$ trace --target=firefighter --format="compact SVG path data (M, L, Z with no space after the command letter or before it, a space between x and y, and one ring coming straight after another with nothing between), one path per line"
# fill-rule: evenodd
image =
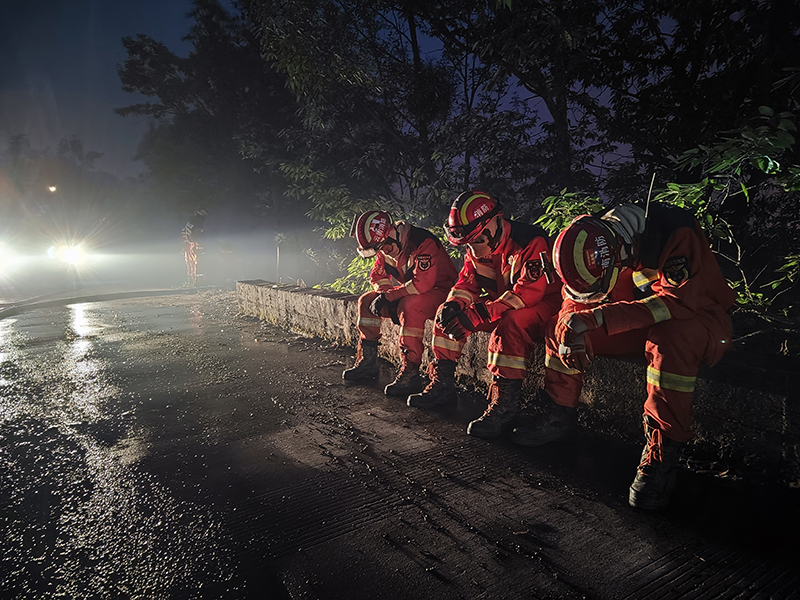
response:
M207 213L205 210L197 210L184 227L182 231L183 251L187 270L188 284L194 287L197 283L197 273L198 257L202 252L203 248L201 244L204 224Z
M585 370L594 355L620 355L644 352L647 362L647 397L644 404L643 423L646 442L637 473L629 491L629 503L636 508L654 509L666 506L675 484L676 469L683 445L692 438L691 402L700 363L715 364L730 345L732 326L728 311L734 300L734 293L724 278L699 224L691 213L676 206L654 203L647 209L631 204L620 205L596 216L581 215L559 234L554 247L554 266L564 283L564 302L559 314L549 325L546 340L544 399L550 398L548 413L512 432L512 440L525 446L536 446L562 438L573 427Z
M373 210L363 213L354 220L350 235L357 239L359 256L376 258L369 277L373 290L360 295L358 302L359 317L357 323L360 335L355 365L343 372L343 379L350 381L375 379L378 373L377 352L382 318L389 318L400 327L399 343L401 354L401 364L395 380L385 387L385 395L404 397L423 389L419 370L423 356L425 321L434 317L437 308L444 300L457 275L455 266L439 240L428 231L401 221L395 223L386 211ZM400 284L394 286L393 279Z
M544 231L537 227L505 219L500 203L486 192L468 191L459 195L452 204L445 230L452 245L467 245L464 263L457 281L435 317L432 348L435 359L428 366L430 382L421 394L411 395L407 402L409 406L424 409L456 401L455 370L468 336L475 331L491 331L487 366L492 377L488 395L489 404L482 416L470 423L467 429L469 435L485 438L497 437L508 427L516 414L528 358L535 342L543 340L545 323L557 312L561 302L561 281L548 282L543 270L543 258L549 253L548 240Z

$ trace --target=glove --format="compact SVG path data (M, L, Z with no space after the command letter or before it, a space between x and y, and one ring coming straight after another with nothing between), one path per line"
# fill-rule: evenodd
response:
M448 301L441 305L438 310L434 320L435 324L442 328L443 328L454 318L457 313L461 312L461 306L458 302L452 301Z
M559 344L559 357L561 361L567 368L577 370L583 373L592 362L594 358L593 352L589 338L584 334L580 334L574 338L569 345Z
M398 314L398 310L399 300L395 301L388 301L385 293L379 293L371 303L369 307L370 312L375 315L382 318L384 309L388 312L393 323L400 325Z
M444 332L452 338L460 341L465 338L480 325L491 320L489 313L485 305L480 302L457 312L455 316L444 328Z
M557 341L562 345L570 346L572 341L578 336L598 328L603 325L603 319L601 309L594 309L575 312L567 314L560 318L555 328L555 336Z

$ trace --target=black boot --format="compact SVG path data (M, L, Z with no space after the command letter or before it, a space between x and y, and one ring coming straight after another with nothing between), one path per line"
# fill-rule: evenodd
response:
M349 381L355 381L371 379L375 379L378 374L377 357L378 341L360 340L356 356L356 360L353 367L344 371L342 375L343 379Z
M419 393L423 388L422 381L419 371L420 364L408 361L407 356L407 351L403 348L401 358L402 362L400 368L394 381L386 386L384 391L387 396L401 397L406 398L411 394Z
M676 483L676 472L682 450L685 444L665 437L659 428L657 423L651 416L644 416L644 431L647 442L644 448L636 476L629 490L629 503L632 507L648 510L658 509L667 506Z
M469 423L466 434L482 438L494 438L499 436L503 430L513 419L517 413L519 396L524 382L520 379L507 379L494 376L487 395L489 404L483 415Z
M574 429L577 423L577 409L556 404L543 389L540 393L540 397L546 412L521 416L511 434L511 442L526 447L538 447L564 438Z
M436 359L428 364L429 383L421 393L409 395L407 402L408 406L423 409L428 409L438 405L457 401L457 394L455 386L455 377L456 361Z

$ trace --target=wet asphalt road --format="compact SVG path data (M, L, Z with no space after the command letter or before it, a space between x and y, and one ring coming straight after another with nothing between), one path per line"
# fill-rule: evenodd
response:
M491 443L464 436L465 425L483 410L482 396L464 390L457 405L425 414L381 394L393 371L385 364L375 386L345 386L340 372L352 362L353 352L238 316L233 292L206 293L122 300L32 310L0 321L0 598L411 598L800 598L800 492L757 482L737 482L683 470L672 506L661 514L640 513L627 507L627 490L641 450L584 431L569 441L538 450L518 449L504 439Z

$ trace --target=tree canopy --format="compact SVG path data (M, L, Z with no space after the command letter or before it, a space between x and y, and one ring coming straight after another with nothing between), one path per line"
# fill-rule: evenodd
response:
M466 188L482 188L501 199L508 215L533 221L546 210L568 214L568 205L644 200L654 176L654 197L691 206L717 240L738 240L736 268L765 255L780 256L781 286L794 285L799 247L794 116L800 102L800 14L793 0L254 0L241 0L228 12L214 0L196 0L188 38L193 50L183 59L146 35L124 39L129 58L119 70L124 88L155 99L118 112L150 116L155 122L139 153L162 184L173 186L189 202L262 204L288 197L286 211L305 214L333 239L344 237L353 214L376 205L428 227L440 225L453 198ZM778 236L775 219L788 224ZM756 244L753 233L766 237Z

